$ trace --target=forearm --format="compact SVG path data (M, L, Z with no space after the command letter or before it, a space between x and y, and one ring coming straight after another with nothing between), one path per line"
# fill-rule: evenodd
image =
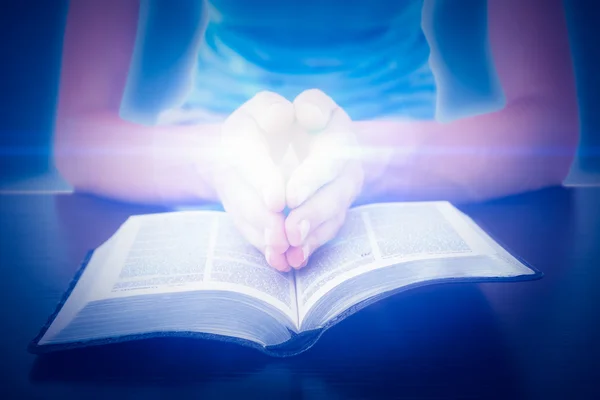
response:
M407 200L446 200L457 202L479 201L560 184L566 175L574 155L577 138L578 126L576 105L552 104L538 98L517 100L500 112L464 119L448 124L442 124L432 121L379 121L357 122L361 146L365 151L365 169L366 181L361 201L376 201L381 198L389 198Z
M96 113L72 117L59 117L56 128L55 147L55 163L62 175L79 191L108 197L123 201L156 204L185 204L216 200L211 180L219 125L181 126L162 126L150 127L129 123L112 114Z

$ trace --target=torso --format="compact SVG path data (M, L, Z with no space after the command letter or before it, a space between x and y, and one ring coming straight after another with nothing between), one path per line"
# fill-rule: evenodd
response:
M211 0L207 27L200 50L194 86L182 108L190 110L201 109L220 114L228 114L261 90L276 91L291 100L303 90L310 88L319 88L328 94L356 120L390 116L432 120L435 115L435 81L428 62L430 50L421 27L421 13L423 0L345 0L257 0L244 2L239 0Z

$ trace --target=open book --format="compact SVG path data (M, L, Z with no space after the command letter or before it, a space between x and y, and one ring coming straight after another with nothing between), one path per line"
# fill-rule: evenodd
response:
M380 203L351 209L337 238L315 252L304 269L282 274L266 264L263 256L240 236L226 213L211 211L171 212L130 217L111 238L93 252L79 272L56 312L30 346L30 351L38 353L103 343L166 335L195 336L239 341L275 355L292 355L308 349L327 328L359 309L390 294L415 286L449 280L470 281L530 279L541 275L519 261L493 240L468 217L447 202Z

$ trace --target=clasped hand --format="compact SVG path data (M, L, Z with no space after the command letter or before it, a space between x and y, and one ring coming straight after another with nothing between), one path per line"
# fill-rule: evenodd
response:
M221 156L222 164L215 181L215 186L224 208L230 215L240 233L255 247L264 254L268 264L280 271L285 272L305 266L311 254L334 237L344 223L347 211L362 188L364 176L357 150L357 143L350 118L332 99L319 90L312 89L304 92L291 102L276 93L261 92L232 113L222 125ZM291 147L298 161L286 170L285 156ZM286 208L290 210L286 217L284 212Z

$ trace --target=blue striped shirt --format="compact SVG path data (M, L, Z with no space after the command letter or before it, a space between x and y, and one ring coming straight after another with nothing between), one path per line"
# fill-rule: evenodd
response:
M136 44L120 112L122 117L139 123L155 124L166 114L171 121L215 115L225 117L257 93L264 90L276 92L291 100L305 89L317 88L328 94L355 120L394 118L451 120L471 114L489 112L503 107L503 97L491 58L487 35L486 0L436 1L430 15L436 48L445 64L443 73L434 75L429 61L431 50L423 29L424 0L206 0L142 0Z
M391 7L385 1L347 1L343 3L333 0L278 1L278 8L272 0L245 2L226 0L213 0L209 9L208 20L197 61L197 70L193 88L183 107L188 109L201 108L218 113L229 114L259 91L266 90L276 92L291 100L304 90L317 87L329 95L355 119L369 119L391 115L422 119L433 119L435 114L435 80L428 63L429 47L421 28L422 0L399 0Z

